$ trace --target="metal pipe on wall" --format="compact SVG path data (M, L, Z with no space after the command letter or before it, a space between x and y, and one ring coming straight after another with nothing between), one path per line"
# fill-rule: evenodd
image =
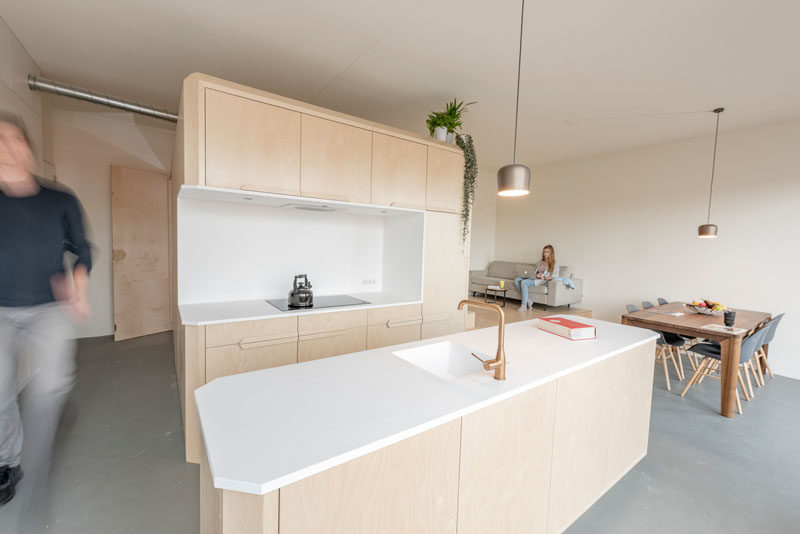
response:
M179 115L168 110L127 101L123 99L85 89L79 88L63 83L33 76L28 74L28 89L59 95L132 112L176 123Z

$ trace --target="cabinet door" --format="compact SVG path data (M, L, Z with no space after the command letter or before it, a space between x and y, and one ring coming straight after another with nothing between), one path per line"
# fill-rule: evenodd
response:
M371 349L415 341L420 339L422 318L421 311L421 304L408 305L369 309L368 312L367 348Z
M299 316L298 321L297 331L301 337L318 334L335 332L358 327L365 327L367 324L367 310L354 310L350 311L346 311Z
M312 197L363 203L370 203L372 132L367 130L303 114L302 124L301 179L300 185L301 195Z
M464 166L463 153L449 151L430 146L428 148L426 205L428 210L456 213L460 213L462 202L462 197Z
M464 313L457 311L459 300L466 298L468 281L468 244L462 245L460 239L460 215L430 211L426 213L425 234L424 289L422 306L423 320L423 338L424 336L424 324L437 321L460 320L461 324L459 330L463 330Z
M241 344L216 347L206 349L206 383L220 377L290 364L297 363L298 345L297 341L283 342L274 342L269 341L259 344Z
M302 362L357 352L366 350L367 328L362 326L338 331L301 336L298 345L298 361Z
M371 204L425 209L426 203L426 171L427 149L425 145L373 132Z
M205 126L206 146L206 185L227 188L252 190L297 195L300 191L300 140L301 114L271 105L213 90L206 89L206 122Z
M275 318L249 321L243 321L210 325L206 326L205 347L212 347L239 344L244 346L262 344L263 342L280 340L287 341L292 340L296 341L298 332L298 317L276 317Z

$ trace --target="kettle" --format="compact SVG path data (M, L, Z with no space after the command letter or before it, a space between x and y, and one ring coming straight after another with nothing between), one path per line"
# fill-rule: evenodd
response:
M313 293L311 290L311 285L306 274L299 274L294 277L293 289L289 292L288 301L288 306L291 308L307 308L313 306ZM298 279L303 279L299 283Z

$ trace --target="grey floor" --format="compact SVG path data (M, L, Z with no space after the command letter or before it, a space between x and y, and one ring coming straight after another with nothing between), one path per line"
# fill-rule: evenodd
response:
M744 415L731 420L718 416L719 383L710 379L692 389L684 399L679 398L680 384L674 380L672 393L665 390L663 372L655 372L649 454L568 530L569 534L590 533L798 533L800 524L800 381L777 377L756 392L756 400L744 404ZM62 420L51 479L48 533L145 533L196 534L198 530L198 466L184 463L181 424L169 333L117 343L105 338L82 341L79 346L79 381ZM4 520L17 504L14 500L0 511L0 533Z

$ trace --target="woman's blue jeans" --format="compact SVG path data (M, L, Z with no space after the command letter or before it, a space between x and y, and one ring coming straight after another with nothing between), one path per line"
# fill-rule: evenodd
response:
M530 279L531 278L516 277L514 280L514 284L518 291L521 295L521 304L526 305L528 301L529 297L528 295L529 291L529 287L537 285L538 280Z

